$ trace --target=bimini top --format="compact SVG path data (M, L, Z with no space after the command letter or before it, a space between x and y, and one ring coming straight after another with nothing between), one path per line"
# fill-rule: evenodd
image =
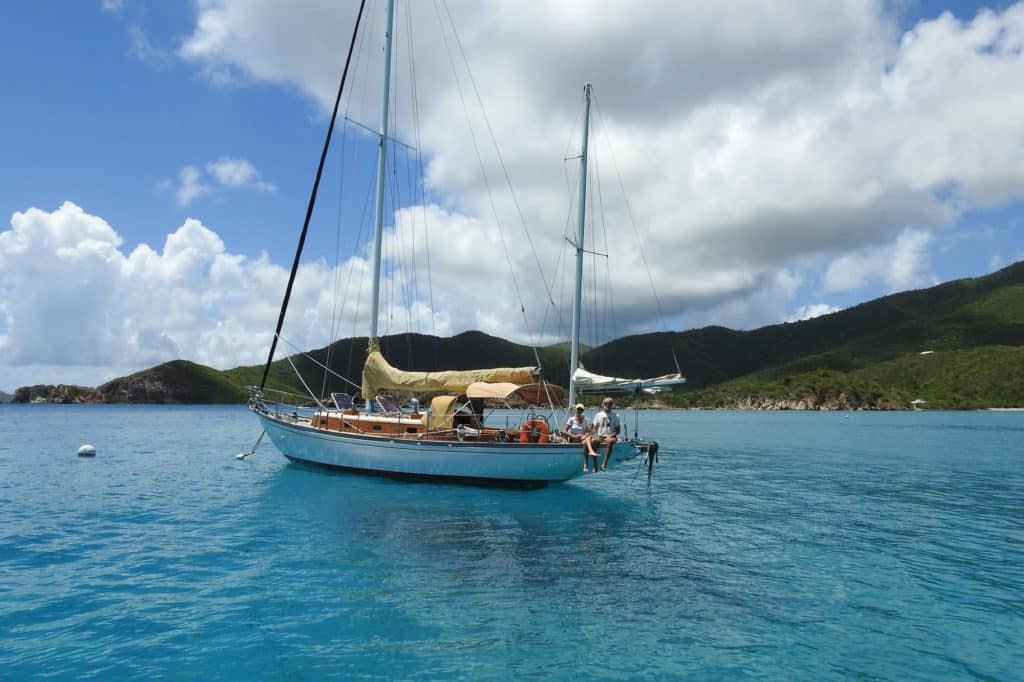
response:
M655 393L670 389L674 386L684 384L687 380L678 373L670 374L648 379L629 379L605 376L592 373L580 367L573 374L573 379L578 392L591 393L634 392Z
M469 399L484 399L507 400L514 398L518 398L531 405L546 405L550 403L562 403L564 392L562 388L554 385L534 383L523 385L507 382L494 383L490 382L475 382L467 387L465 394Z

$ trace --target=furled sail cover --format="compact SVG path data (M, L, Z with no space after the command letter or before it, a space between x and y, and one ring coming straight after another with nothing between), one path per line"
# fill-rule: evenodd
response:
M510 382L518 384L525 384L534 382L534 368L530 367L485 369L477 370L425 372L402 371L390 366L379 351L378 339L371 339L367 358L363 368L362 381L362 395L366 398L375 397L383 391L394 391L412 393L428 393L432 392L461 393L473 382Z
M670 389L674 386L683 384L687 381L678 373L670 374L648 379L628 379L604 376L592 373L580 367L573 374L573 379L578 391L588 393L635 392L655 393Z

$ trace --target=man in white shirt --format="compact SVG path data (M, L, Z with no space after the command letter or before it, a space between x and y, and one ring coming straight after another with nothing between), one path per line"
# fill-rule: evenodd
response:
M600 470L605 471L611 455L614 445L617 441L621 429L619 417L613 410L614 402L611 397L605 397L602 402L602 410L598 412L593 421L593 428L599 441L605 445L605 453Z

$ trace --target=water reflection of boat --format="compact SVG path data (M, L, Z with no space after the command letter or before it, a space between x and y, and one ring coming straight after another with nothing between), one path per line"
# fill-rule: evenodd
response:
M396 551L406 558L452 551L468 562L499 554L520 565L532 565L545 556L583 549L596 532L610 540L639 532L644 520L640 502L578 485L567 485L524 493L505 490L488 490L467 486L440 486L425 482L396 481L388 478L324 475L322 469L294 462L271 474L260 496L260 507L266 511L259 518L274 519L282 507L290 510L288 523L301 527L321 529L320 537L335 538L341 548L356 542L364 551L375 553L378 546L386 548L392 562ZM273 520L277 534L281 532L279 519Z

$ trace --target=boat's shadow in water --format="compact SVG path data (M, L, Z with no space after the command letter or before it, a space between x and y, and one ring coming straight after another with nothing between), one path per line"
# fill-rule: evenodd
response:
M339 475L373 476L411 483L425 483L470 486L480 488L500 488L525 490L545 488L549 483L542 481L492 479L450 476L431 476L415 474L359 469L310 463L302 460L289 458L289 464L294 467L309 469Z

